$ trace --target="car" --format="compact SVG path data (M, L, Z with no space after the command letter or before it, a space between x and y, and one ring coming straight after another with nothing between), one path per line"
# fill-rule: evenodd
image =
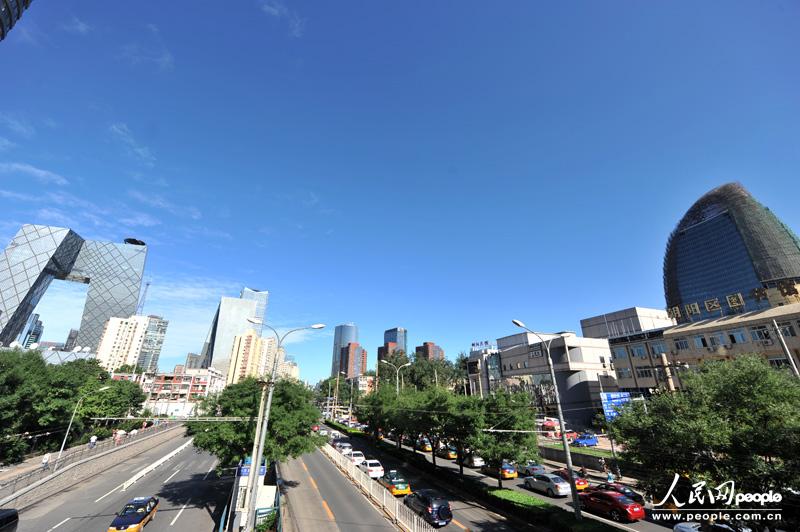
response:
M539 474L546 474L546 469L542 465L535 461L529 460L523 465L519 467L519 471L521 475L527 476L531 476Z
M315 424L311 427L312 432L318 432L320 428L319 425Z
M411 486L397 470L391 470L378 479L378 482L389 490L392 495L396 496L407 495L411 493Z
M587 433L583 433L572 441L572 445L579 447L592 447L598 445L598 439L596 435L591 434Z
M573 470L573 475L575 482L576 490L581 491L588 489L589 485L588 481L580 476L575 472ZM552 473L560 477L568 482L570 481L570 476L568 470L565 468L554 471Z
M466 454L462 457L462 461L465 466L475 468L480 468L485 465L485 461L479 456L473 453L468 453L470 454Z
M549 497L562 496L570 495L571 489L568 483L559 476L551 474L533 474L535 475L525 477L523 484L525 488L546 493Z
M495 477L499 476L502 480L517 478L518 473L515 465L504 461L499 468L493 468L487 464L484 464L481 468L482 473Z
M645 512L642 505L623 495L614 491L592 491L579 494L581 508L590 511L605 514L615 521L637 521L645 518Z
M0 509L0 532L16 532L19 521L19 517L18 510L9 508L4 509Z
M376 479L381 478L384 474L384 469L380 461L373 459L365 459L357 466L363 471L371 478Z
M420 515L427 521L435 526L446 526L452 519L452 511L448 500L439 493L429 489L423 489L413 492L404 498L404 504L416 513Z
M122 530L129 532L141 532L146 524L153 520L156 514L159 504L159 499L152 496L148 496L132 498L116 516L108 528L108 532L116 532Z
M420 438L417 442L417 449L422 451L425 452L431 452L432 450L432 446L430 442L431 441L426 438Z
M329 432L327 429L322 428L322 429L319 430L319 435L323 436L327 436Z
M637 493L627 486L619 483L611 483L605 482L589 488L587 491L613 491L622 494L638 503L642 505L645 503L644 498L641 494Z
M348 454L348 453L352 452L352 446L350 443L346 442L337 442L334 446L338 451L344 454Z
M341 433L339 431L333 430L332 432L331 430L329 437L333 440L338 439L342 437Z
M444 446L446 447L441 447L436 451L436 455L443 458L450 459L456 459L458 456L457 449L452 446Z
M362 451L354 451L350 450L352 451L348 454L349 459L355 464L358 465L360 464L366 459Z

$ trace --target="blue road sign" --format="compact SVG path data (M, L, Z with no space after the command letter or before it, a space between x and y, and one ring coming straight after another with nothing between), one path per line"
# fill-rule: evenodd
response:
M238 471L238 476L249 476L251 467L249 465L247 466L239 466ZM266 466L261 466L259 471L259 475L262 476L266 474Z
M605 417L607 421L611 421L619 415L618 408L632 400L629 392L609 392L607 393L601 393L601 401Z

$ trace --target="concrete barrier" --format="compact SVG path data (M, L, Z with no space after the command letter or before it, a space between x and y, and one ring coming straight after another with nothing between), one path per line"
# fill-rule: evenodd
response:
M134 476L123 484L121 491L125 491L138 480L157 468L175 456L193 443L193 437L189 441L179 447L166 455L154 463L137 472Z

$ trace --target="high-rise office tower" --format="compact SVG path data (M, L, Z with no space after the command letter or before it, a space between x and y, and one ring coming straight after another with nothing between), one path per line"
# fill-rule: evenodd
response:
M395 327L384 332L384 344L391 343L396 344L396 350L402 350L408 356L407 345L407 329L400 327Z
M332 363L331 375L336 376L340 370L341 350L349 344L358 342L358 331L357 326L353 323L347 323L336 326L335 330L333 346Z
M159 316L147 315L148 321L146 330L137 364L145 372L153 373L157 371L158 367L158 361L168 325L168 321Z
M25 340L24 344L23 344L25 348L29 348L32 345L40 342L43 334L43 324L41 320L37 319L34 325L29 334Z
M252 328L262 335L263 325L266 320L266 312L268 301L269 292L265 290L257 290L246 287L244 287L240 294L240 299L248 300L252 300L256 302L256 306L255 313L253 317L255 323L252 324Z
M64 351L72 351L77 345L78 329L70 329L66 342L64 344Z
M257 325L255 321L258 304L257 300L228 297L222 297L201 352L201 368L207 368L214 362L218 369L227 371L227 365L230 361L235 336L243 334Z
M202 358L201 355L194 353L188 353L186 359L184 367L187 369L200 369L201 367Z
M22 15L23 11L29 7L31 0L0 0L0 42L4 39L13 26L15 25Z
M112 317L131 316L136 312L147 251L145 243L135 239L125 239L123 244L85 240L70 229L47 226L25 224L17 233L12 241L0 256L0 342L7 345L18 337L36 306L54 278L89 284L78 336L76 340L78 345L96 350L108 319Z
M700 198L685 214L669 237L664 262L664 286L666 303L670 316L681 322L712 318L800 301L800 239L768 209L753 198L743 186L737 183L729 183L712 190Z
M352 342L341 348L340 353L340 361L339 366L346 374L346 379L352 379L362 374L366 370L367 358L367 351L361 347L358 342Z
M28 341L29 337L33 331L40 316L38 313L33 313L27 320L23 328L15 340L24 346Z
M443 349L434 343L432 342L424 342L422 346L417 346L415 350L415 354L417 358L424 358L428 360L443 360L445 356Z

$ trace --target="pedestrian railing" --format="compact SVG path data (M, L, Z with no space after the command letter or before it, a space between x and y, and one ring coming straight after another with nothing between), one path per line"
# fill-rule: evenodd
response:
M403 529L412 532L435 532L435 528L403 503L401 499L395 497L388 490L357 467L348 457L335 450L329 445L325 445L321 449L326 456L357 486L391 518L393 522Z
M52 474L55 470L59 470L70 464L102 453L116 447L122 447L139 440L175 427L174 423L164 422L144 429L139 429L136 434L132 435L128 433L118 443L112 438L98 441L92 448L88 443L65 450L60 459L55 461L56 452L50 454L55 458L50 462L41 464L35 469L0 482L0 501L22 489Z

